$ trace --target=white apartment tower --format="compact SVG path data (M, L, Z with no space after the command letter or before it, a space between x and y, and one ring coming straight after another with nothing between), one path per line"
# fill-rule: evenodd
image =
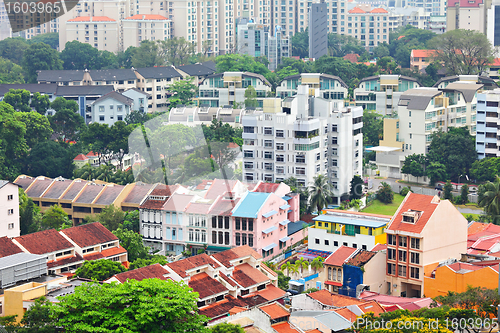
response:
M4 180L0 180L0 237L6 236L11 238L16 237L20 235L20 228L19 205L19 199L18 186L8 181Z
M500 157L500 138L498 129L500 124L499 118L500 112L499 104L500 102L500 89L496 89L492 91L486 91L477 95L477 120L476 149L478 153L478 158L493 157Z
M362 119L363 111L361 107L344 107L343 101L331 101L318 97L309 96L309 87L305 85L300 85L296 96L290 101L285 101L280 104L280 99L265 99L263 111L247 112L242 119L244 144L243 149L243 173L244 181L254 182L259 181L280 182L287 178L296 177L300 186L308 186L318 174L326 175L332 185L337 202L340 203L341 196L349 192L349 183L353 176L362 172Z

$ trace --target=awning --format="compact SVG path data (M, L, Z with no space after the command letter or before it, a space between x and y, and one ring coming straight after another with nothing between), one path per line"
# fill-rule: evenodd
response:
M278 213L277 211L273 210L272 210L268 212L263 214L263 217L267 218L273 215Z
M209 251L224 251L230 249L231 249L231 247L215 246L207 246L206 250Z
M291 207L290 205L286 204L281 206L280 205L280 209L285 210Z
M275 243L271 243L271 244L263 248L264 251L268 251L273 248L277 246Z
M292 197L287 196L283 196L282 198L287 201L293 198L290 198Z
M285 220L278 223L281 224L279 225L285 226L289 223L291 222L289 220Z
M273 226L269 228L262 231L263 233L267 234L277 229L277 226Z
M342 283L329 281L325 281L326 286L327 285L331 285L335 286L342 287Z
M286 236L288 237L284 237L278 240L281 242L285 242L291 239L289 238L291 237Z

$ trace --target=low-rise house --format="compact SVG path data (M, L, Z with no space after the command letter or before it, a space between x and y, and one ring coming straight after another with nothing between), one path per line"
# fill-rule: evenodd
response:
M126 116L132 111L134 107L132 99L125 96L117 92L113 91L101 97L93 102L91 106L91 121L109 125L109 126L113 125L117 121L124 121Z
M432 298L428 297L421 298L393 296L381 294L373 291L363 291L359 296L360 300L367 301L375 301L389 311L393 311L399 309L403 309L411 311L420 309L421 308L429 308L434 302Z
M126 90L122 92L122 95L133 100L133 104L132 111L146 112L147 110L148 100L151 95L137 88L133 87Z
M20 228L19 205L19 186L6 180L0 180L0 237L6 236L11 237L15 237L20 235Z
M343 100L348 97L348 87L340 77L334 75L319 73L303 73L301 74L289 76L284 79L276 89L276 96L279 97L284 98L296 95L298 91L298 86L302 84L304 85L308 85L309 95L314 96L318 96L328 100Z
M84 165L89 163L89 159L83 154L79 154L73 159L73 163L74 163L76 168L80 168L84 166Z
M56 93L53 97L62 97L68 100L73 100L78 104L79 110L79 114L85 119L87 123L91 121L92 109L92 104L98 99L114 91L114 85L101 85L97 86L93 85L89 85L90 83L85 84L87 85L79 86L75 85L63 86L58 86ZM49 114L54 111L48 110Z
M92 85L112 85L115 91L119 92L123 92L128 89L135 88L137 85L137 77L132 69L106 69L102 70L89 70L91 80L90 83Z
M358 249L350 247L344 246L339 247L330 255L324 260L323 280L325 285L325 289L333 293L338 293L340 288L342 288L343 284L343 266L346 261L358 251Z
M91 80L89 72L86 70L38 70L37 73L37 80L38 84L56 84L60 86L68 86L72 85L79 86L88 84Z
M435 55L436 50L413 50L411 51L410 60L410 68L419 70L419 71L423 69L429 65L432 62Z
M168 100L169 95L166 90L168 86L175 82L180 80L183 76L173 67L168 66L164 67L156 67L142 68L134 69L138 80L137 88L149 94L147 112L158 112L167 111L169 103Z
M245 109L239 108L235 109L230 107L184 106L179 106L175 108L172 108L169 114L169 123L176 124L176 123L188 126L199 126L203 124L210 125L213 120L222 121L224 124L227 123L234 127L241 127L242 116L245 114Z
M148 279L155 278L163 280L168 280L172 278L169 277L170 273L164 268L159 264L155 264L153 265L147 266L127 271L122 273L116 274L110 278L103 282L109 283L114 282L120 283L124 283L129 280L133 280L140 281L144 279Z
M343 265L343 286L339 289L339 293L357 298L363 290L377 290L378 292L385 293L387 285L385 282L386 278L385 266L386 260L385 252L375 252L362 250L358 250L355 254L350 257Z
M185 78L194 78L192 83L198 86L202 83L202 81L210 75L214 74L216 72L212 68L208 67L203 64L199 63L195 64L179 66L175 69Z

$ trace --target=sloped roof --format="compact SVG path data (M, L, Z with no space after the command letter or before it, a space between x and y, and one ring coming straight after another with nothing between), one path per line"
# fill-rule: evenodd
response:
M346 319L353 323L354 322L355 322L357 317L356 314L347 308L342 308L333 310L334 311Z
M241 198L237 198L233 200L228 199L224 199L221 195L213 205L210 210L209 213L212 215L230 216L232 211L236 205L237 205Z
M232 216L241 217L253 218L257 218L260 211L265 202L266 202L271 194L269 193L251 192L247 192L245 196L240 200L232 212Z
M469 103L472 101L476 94L476 92L484 86L483 84L479 84L467 82L463 82L457 81L458 82L453 82L449 84L444 88L440 89L443 91L458 91L462 93L466 102Z
M207 265L211 265L214 268L221 267L208 255L204 253L181 260L174 262L166 264L169 267L181 277L187 277L186 271L189 270Z
M191 65L187 65L176 67L180 70L191 76L201 76L210 75L216 72L212 69L201 64L193 64Z
M85 224L61 230L62 234L63 233L80 247L83 248L96 245L110 242L118 240L116 236L106 228L99 222L95 222L93 223Z
M40 84L34 83L36 84L0 84L0 96L4 96L7 93L12 89L23 89L31 92L32 93L38 92L43 95L46 94L50 94L54 95L56 93L57 89L57 84L53 83L49 84Z
M230 295L226 295L224 300L199 308L199 314L204 315L210 318L216 318L226 314L234 307L238 307L249 308L243 299L236 298Z
M273 193L274 193L279 186L281 184L275 183L269 183L261 182L257 187L253 189L253 192Z
M37 73L37 82L65 82L78 81L82 81L84 76L85 70L38 70Z
M153 265L147 266L132 270L117 274L112 276L122 283L126 282L128 279L133 280L140 281L144 279L157 278L163 280L168 280L169 278L164 276L170 273L159 264L155 264Z
M338 266L342 266L345 262L353 253L357 251L357 249L355 248L344 246L340 246L342 247L337 248L334 252L327 257L324 263L324 264L329 265Z
M379 8L381 7L377 8L376 8L370 11L370 13L379 14L380 14L388 13L388 11L383 8Z
M401 94L398 106L407 106L408 109L421 110L425 110L429 104L432 98L442 94L442 92L436 88L422 87L418 88L410 89Z
M384 308L374 300L361 304L356 306L365 314L371 312L373 312L375 316L379 316L380 314L385 312Z
M86 85L82 86L58 86L55 96L67 97L78 96L102 96L114 91L113 85Z
M411 53L412 57L425 58L434 56L434 54L436 50L412 50Z
M348 13L353 14L362 14L366 13L365 11L358 7L354 7L354 8L348 11Z
M25 190L26 194L30 197L33 198L40 197L43 193L50 185L52 183L53 179L45 177L43 179L41 178L36 178L36 179L29 189Z
M147 79L165 79L169 78L182 77L182 75L176 71L173 67L169 66L163 67L164 66L161 66L157 67L139 68L135 70L142 76Z
M210 296L213 296L224 292L228 292L228 289L223 286L220 282L210 277L207 273L203 272L192 276L187 284L193 289L193 291L199 293L199 299L204 299Z
M23 252L15 243L13 243L11 239L5 236L4 237L0 237L0 258Z
M369 251L363 250L361 250L357 253L347 261L347 264L353 266L361 267L363 266L376 255L376 252Z
M133 70L129 69L105 69L103 70L90 70L89 72L91 77L93 81L119 81L138 80Z
M93 105L96 104L97 104L107 99L111 98L121 103L129 105L129 106L133 104L133 99L127 97L115 91L113 91L99 98L92 103Z
M282 306L275 302L271 304L260 306L259 309L264 312L269 316L271 320L273 320L284 317L288 316L291 314L289 312L285 310Z
M229 262L236 259L243 258L248 256L252 256L256 259L262 258L262 256L250 247L247 245L242 245L244 246L239 246L225 251L216 253L212 255L213 258L225 266L229 268L234 266Z
M401 204L396 214L391 222L386 229L394 231L404 231L418 234L422 231L431 217L441 200L436 196L431 196L409 192L408 194ZM410 210L415 210L423 212L416 223L409 223L403 222L402 213Z
M135 183L133 188L127 196L123 201L123 203L129 203L140 204L144 199L153 186L152 184L139 183Z
M235 267L233 273L232 278L240 285L244 288L246 288L269 281L269 278L257 269L254 268L248 264L244 263Z
M237 182L236 180L216 179L214 179L208 190L205 194L205 199L215 199L220 195L221 195L226 192L232 192L233 188L236 186Z
M13 239L18 242L22 246L29 252L33 254L45 254L69 249L75 247L54 229L50 229L16 237Z
M325 305L338 307L342 307L350 305L357 305L365 302L352 297L336 294L331 294L327 289L323 289L306 295L310 297Z
M52 184L48 190L43 194L43 198L52 199L58 199L67 188L72 184L73 180L65 179L56 179Z

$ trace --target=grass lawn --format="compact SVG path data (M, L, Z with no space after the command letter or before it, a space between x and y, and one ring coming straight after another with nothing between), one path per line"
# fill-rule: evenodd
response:
M382 203L378 200L374 200L371 204L370 206L366 207L362 212L376 214L388 215L392 216L394 214L401 203L405 197L395 193L393 202L390 204L386 204Z
M473 217L473 221L479 221L479 218L480 214L470 214L462 213L463 216L466 217L470 215Z

